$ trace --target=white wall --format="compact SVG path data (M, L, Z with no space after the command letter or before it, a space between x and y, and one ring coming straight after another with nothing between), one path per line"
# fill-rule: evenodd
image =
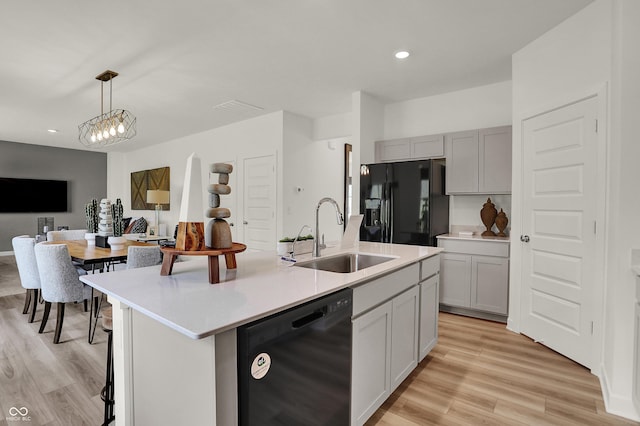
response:
M239 241L243 241L242 228L242 212L243 158L275 154L277 165L282 164L283 112L277 112L211 130L169 141L159 145L125 153L108 153L108 195L110 199L121 198L126 215L143 216L153 222L155 215L153 211L130 210L130 176L131 172L169 166L170 170L171 194L171 210L161 212L160 222L167 224L168 233L172 231L178 220L187 157L194 151L200 157L202 165L202 182L204 191L209 181L208 165L212 163L233 161L236 165L231 178L236 181L232 191L236 199L236 206L231 206L235 224L234 231ZM278 235L282 233L282 212L276 211ZM278 167L278 188L282 188L282 167ZM203 192L203 206L208 206L207 195ZM283 200L279 199L277 205L280 211ZM221 204L225 205L225 196L221 196ZM208 222L203 213L203 222Z
M353 113L346 113L324 117L313 120L313 133L312 140L324 140L350 136L352 132L352 125L351 127Z
M605 172L599 177L607 198L599 202L603 222L606 214L605 236L599 236L598 258L603 261L597 266L605 282L604 287L606 304L603 308L605 324L595 324L594 339L602 344L602 366L595 366L594 372L600 374L605 402L609 411L625 416L638 418L630 402L633 343L633 278L630 272L630 248L638 243L637 217L638 201L629 199L630 193L635 193L640 173L633 163L639 158L638 147L632 136L633 115L637 121L638 103L638 67L620 58L632 53L637 61L638 36L637 23L640 18L638 4L633 1L598 0L588 6L513 55L513 159L512 234L519 235L522 231L519 219L522 215L522 152L521 127L522 120L531 116L602 91L608 87L612 88L610 104L605 92L601 120L609 132L604 148L609 150ZM521 271L521 248L519 243L512 243L510 278L510 305L509 328L519 330ZM614 38L621 38L617 47L613 48ZM612 71L612 56L614 65L622 74ZM598 157L603 158L607 153L601 149Z
M284 200L284 233L278 237L295 237L303 225L309 225L315 233L315 211L319 200L324 197L330 197L336 200L344 213L343 199L344 195L343 187L344 181L344 144L348 142L348 138L337 138L321 140L313 140L312 135L313 123L310 119L290 113L284 113L284 184L282 189ZM323 205L320 210L319 221L321 233L325 235L325 242L337 241L342 237L343 227L337 224L335 211L331 205ZM313 233L307 229L302 234Z
M389 104L384 106L384 139L392 139L499 126L511 124L511 80L454 92Z

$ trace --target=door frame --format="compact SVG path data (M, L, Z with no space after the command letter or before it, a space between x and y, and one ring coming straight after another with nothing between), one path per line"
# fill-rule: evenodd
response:
M604 312L606 291L605 272L607 267L606 248L608 237L607 221L608 213L607 209L609 160L609 92L608 82L603 85L557 99L514 117L513 122L513 141L518 143L513 146L512 161L520 167L513 167L512 212L513 223L511 231L510 254L509 315L507 325L508 330L520 333L523 316L522 301L523 263L528 260L523 257L522 243L519 239L524 233L522 227L526 213L523 209L524 158L523 153L524 121L549 112L592 98L597 98L597 118L598 122L596 170L598 186L596 190L596 214L597 230L595 238L596 259L593 295L594 301L593 319L594 323L593 332L592 365L591 372L600 377L603 353Z

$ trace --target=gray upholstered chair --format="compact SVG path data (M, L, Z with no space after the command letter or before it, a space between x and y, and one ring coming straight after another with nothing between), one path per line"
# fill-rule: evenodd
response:
M52 303L57 303L57 321L54 336L54 343L59 343L64 317L65 303L85 301L91 297L91 288L80 281L77 270L72 263L67 246L63 244L46 244L40 243L35 245L35 254L38 267L43 298L45 302L45 310L39 333L43 332L47 322Z
M88 231L85 229L76 229L72 230L48 231L47 234L47 241L77 240L83 240L85 235Z
M72 230L48 231L47 234L47 241L50 242L60 241L77 240L84 240L84 236L88 231L85 229L76 229ZM77 269L78 269L78 273L82 274L81 270L88 271L93 271L98 270L102 271L104 268L104 263L98 263L90 265L85 265L81 263L77 262L73 262Z
M162 263L162 253L159 246L155 245L156 246L129 246L127 258L127 269L131 269L159 265Z
M31 238L27 235L23 235L12 238L12 244L22 287L26 289L26 293L25 302L23 310L23 314L27 314L29 310L29 305L32 304L31 313L29 317L29 323L33 323L34 319L41 286L34 248L35 244L35 238Z

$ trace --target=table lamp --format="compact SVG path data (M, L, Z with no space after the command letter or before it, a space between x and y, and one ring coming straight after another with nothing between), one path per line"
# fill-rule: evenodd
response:
M162 208L160 204L166 204L170 202L170 191L164 190L148 190L146 199L147 203L151 203L155 204L155 226L154 224L155 235L157 235L159 231L159 214Z

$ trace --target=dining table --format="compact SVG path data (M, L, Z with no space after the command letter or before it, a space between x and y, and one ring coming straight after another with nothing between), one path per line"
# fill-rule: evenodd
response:
M43 242L43 244L63 244L67 246L72 261L80 265L90 265L94 274L97 268L101 273L105 266L108 273L110 267L117 263L121 263L127 260L129 246L153 246L157 245L133 240L127 240L122 248L117 249L105 248L93 245L89 245L87 240L82 240L63 240ZM103 295L94 296L94 290L92 287L91 305L89 323L89 329L88 342L92 344L102 303ZM105 265L98 268L97 265Z
M131 240L127 240L121 249L117 249L105 248L93 245L88 245L87 240L63 240L46 242L45 244L65 244L67 247L72 260L78 264L85 265L90 265L94 266L98 264L105 263L108 272L111 265L118 262L126 262L129 246L147 246L156 245L143 242Z

